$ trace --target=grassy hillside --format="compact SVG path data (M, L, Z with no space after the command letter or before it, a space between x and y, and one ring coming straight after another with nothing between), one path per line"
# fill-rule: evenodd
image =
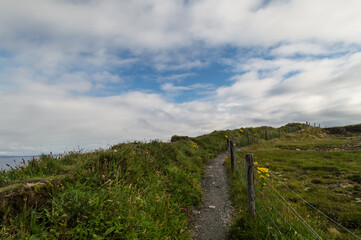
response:
M331 135L318 128L308 128L293 134L288 134L279 139L274 139L270 141L262 141L238 152L236 163L236 171L232 174L229 168L229 162L227 163L230 180L232 198L237 210L237 215L229 235L234 239L320 239L358 239L342 227L345 227L361 237L361 135L354 132L346 138L338 132L327 130L338 135ZM244 153L253 153L255 161L256 204L257 214L252 219L247 212L247 206L246 191L244 181ZM342 129L356 129L352 126ZM299 215L295 214L292 209L296 210ZM322 212L332 219L325 217Z
M154 141L147 143L135 142L116 145L107 150L100 150L88 153L72 152L59 158L43 155L39 160L34 159L27 164L7 172L0 172L0 239L174 239L190 239L191 235L188 229L188 221L192 207L201 203L202 194L200 185L204 166L207 161L226 149L225 134L230 138L237 137L237 145L245 145L247 140L242 132L238 130L216 131L206 135L194 138L173 137L174 142L164 142ZM251 141L255 142L264 137L265 127L248 129L252 132ZM293 126L289 126L284 129L290 130Z

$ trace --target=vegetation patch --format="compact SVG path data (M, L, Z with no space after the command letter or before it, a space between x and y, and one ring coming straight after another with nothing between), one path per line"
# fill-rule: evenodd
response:
M361 190L360 178L361 166L361 151L356 149L360 142L360 137L353 132L354 135L345 137L339 134L334 135L328 134L321 129L309 127L301 130L270 141L261 141L240 151L236 156L236 170L232 173L230 169L228 170L230 181L231 197L237 209L237 214L230 232L230 239L241 239L238 234L244 230L254 234L243 239L316 239L320 237L324 239L355 239L355 234L361 237ZM252 218L248 215L245 185L244 153L253 153L256 172L255 176L256 192L256 216ZM333 222L334 221L348 229L348 231ZM237 219L245 219L248 223L241 222ZM295 210L299 215L291 214ZM231 165L228 160L227 167ZM266 173L261 169L267 169ZM333 219L326 218L325 215Z
M235 137L238 145L245 144L246 140L245 136L238 130L215 131L209 134L194 138L176 137L178 141L170 142L151 141L147 143L137 142L117 144L108 149L85 153L81 151L74 152L58 157L43 155L38 159L34 158L26 165L19 165L9 171L0 173L0 188L4 191L1 199L0 224L0 239L171 239L175 236L180 239L188 239L192 237L188 227L188 221L192 207L200 204L202 199L201 181L205 165L207 161L226 149L225 136ZM263 130L253 129L255 135ZM256 141L254 135L251 140Z

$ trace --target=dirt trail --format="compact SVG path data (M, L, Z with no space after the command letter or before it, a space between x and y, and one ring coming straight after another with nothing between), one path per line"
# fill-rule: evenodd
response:
M205 174L202 184L202 188L204 192L203 205L193 210L193 214L194 216L191 222L191 228L194 234L194 239L199 240L213 240L226 239L227 228L230 222L232 210L232 208L228 193L228 182L225 168L223 164L226 154L227 153L223 153L212 159L206 167Z

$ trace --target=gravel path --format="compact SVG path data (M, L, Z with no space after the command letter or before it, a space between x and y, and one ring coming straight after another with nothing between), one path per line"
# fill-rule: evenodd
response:
M225 168L223 165L226 153L222 153L210 161L206 168L205 175L202 183L202 187L204 192L203 201L203 205L193 210L193 218L191 222L191 228L194 234L194 239L199 240L213 240L226 239L227 228L231 218L232 208L228 193L228 182Z

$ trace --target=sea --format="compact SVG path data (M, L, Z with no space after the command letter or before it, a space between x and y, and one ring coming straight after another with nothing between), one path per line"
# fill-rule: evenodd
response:
M8 170L12 169L8 166L14 167L19 164L23 165L22 164L24 158L25 162L26 162L30 160L34 157L39 157L37 156L0 156L0 170Z

